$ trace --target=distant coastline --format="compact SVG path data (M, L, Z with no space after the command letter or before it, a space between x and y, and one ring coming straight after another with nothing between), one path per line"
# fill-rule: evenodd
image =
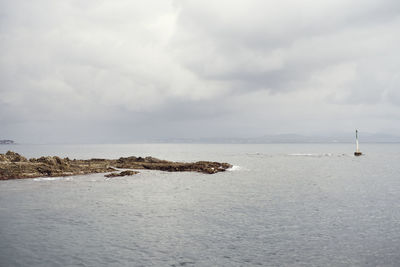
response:
M266 135L258 137L248 138L242 138L234 137L230 138L226 137L216 138L165 138L144 140L146 141L143 143L173 143L177 144L181 143L194 144L262 144L303 144L326 143L354 143L354 137L352 132L348 134L332 134L331 136L325 135L311 135L289 134ZM400 136L383 134L379 134L363 133L359 140L363 143L400 143Z
M0 144L14 144L16 143L12 140L0 140Z

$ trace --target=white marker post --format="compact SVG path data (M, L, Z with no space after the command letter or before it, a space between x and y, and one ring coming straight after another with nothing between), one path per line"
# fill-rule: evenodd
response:
M354 155L356 156L360 156L363 154L359 151L359 147L358 134L358 130L356 130L356 152L354 152Z

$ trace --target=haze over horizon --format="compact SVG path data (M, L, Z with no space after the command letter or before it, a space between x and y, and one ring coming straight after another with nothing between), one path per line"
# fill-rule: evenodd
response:
M344 135L358 129L363 133L391 134L400 137L400 33L400 1L391 0L263 1L259 0L215 1L174 0L170 1L100 1L0 0L0 138L33 143L61 142L118 143L149 139L186 138L250 138L287 133L314 136Z

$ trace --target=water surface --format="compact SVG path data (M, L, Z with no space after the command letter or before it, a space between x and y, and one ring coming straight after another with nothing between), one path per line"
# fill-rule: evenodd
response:
M107 179L101 174L60 178L0 181L0 266L250 266L255 265L276 266L398 266L400 262L400 163L400 145L378 144L365 144L362 148L366 155L361 157L351 156L354 148L351 144L196 145L168 144L145 145L24 145L0 146L0 154L10 149L29 157L52 155L74 158L137 156L153 156L169 160L189 161L208 160L228 162L235 165L233 170L213 175L194 173L171 173L155 171L143 171L137 176Z

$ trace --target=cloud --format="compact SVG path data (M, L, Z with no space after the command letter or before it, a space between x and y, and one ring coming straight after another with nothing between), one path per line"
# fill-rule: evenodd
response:
M205 79L230 80L234 83L242 82L241 87L248 89L290 90L298 87L297 82L305 82L313 73L332 66L349 62L366 63L374 64L376 59L368 57L375 54L380 57L384 54L390 55L399 41L398 36L392 34L399 26L398 12L400 5L393 1L382 2L376 1L282 1L278 4L271 1L237 1L233 3L225 1L212 2L182 1L182 11L180 15L180 32L175 38L177 53L182 64Z
M30 141L45 139L49 132L53 132L51 141L87 140L96 133L103 132L100 142L128 141L143 137L263 135L272 132L316 132L355 127L360 124L371 131L400 130L393 126L400 116L399 73L399 52L400 4L396 1L361 0L351 1L263 1L259 0L235 1L158 1L58 1L42 0L36 1L0 0L0 121L3 125L0 134ZM87 129L80 134L71 134L79 127Z

